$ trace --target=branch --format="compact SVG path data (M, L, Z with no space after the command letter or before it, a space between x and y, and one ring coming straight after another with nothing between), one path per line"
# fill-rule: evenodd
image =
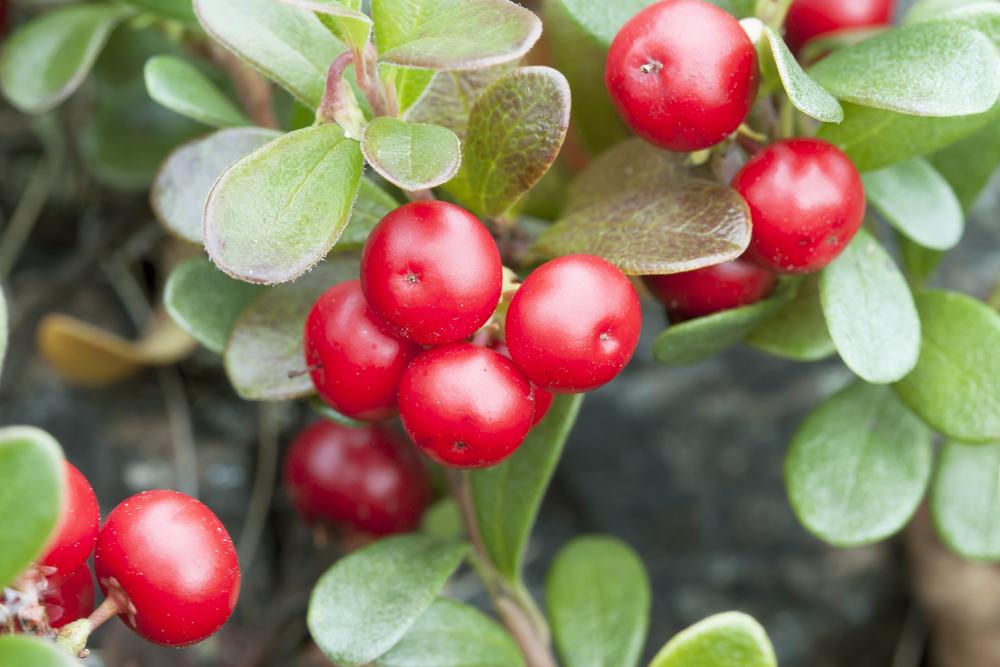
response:
M232 53L213 42L209 48L212 59L224 70L232 81L238 97L251 120L258 126L277 130L279 124L272 108L272 99L270 86L267 81Z

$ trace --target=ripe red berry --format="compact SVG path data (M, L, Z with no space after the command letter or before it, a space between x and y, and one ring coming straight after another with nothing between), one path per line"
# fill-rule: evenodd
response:
M865 193L859 173L846 155L833 145L816 139L792 139L771 144L753 157L734 178L733 185L747 201L751 211L753 230L748 256L765 267L783 273L809 273L817 271L832 262L850 242L862 224L865 211Z
M502 266L499 252L491 236L477 218L460 207L442 201L420 201L401 206L384 217L371 233L364 247L361 269L361 282L365 295L373 309L397 334L420 344L435 345L467 339L490 318L501 297Z
M812 39L825 34L844 29L880 26L890 22L894 4L893 0L795 0L789 8L785 22L785 39L792 50L796 51Z
M95 594L95 589L91 572L87 566L83 565L56 587L50 586L42 593L41 600L45 607L49 624L52 628L57 629L77 620L87 617L94 610Z
M513 298L506 318L506 342L515 363L534 384L558 393L588 391L611 381L625 366L633 355L641 330L641 304L629 280L618 268L601 258L588 255L572 255L550 261L530 274Z
M51 585L57 585L63 580L76 572L87 560L93 551L97 539L99 523L99 505L95 494L90 484L78 469L69 462L65 462L65 488L59 525L50 542L47 553L37 562Z
M641 10L620 30L610 46L605 71L606 86L622 118L631 129L651 143L670 150L691 152L715 145L737 129L747 115L755 99L758 82L757 56L754 46L736 19L721 9L703 0L663 0Z
M95 557L95 571L101 588L110 596L121 596L127 610L120 616L137 634L154 643L172 646L185 646L205 639L221 628L235 608L240 588L240 572L235 548L224 526L211 510L192 497L171 490L152 490L137 494L125 500L109 514L99 534Z
M413 530L417 527L429 500L429 484L426 471L417 454L408 444L398 442L388 430L375 426L356 429L323 420L310 425L297 436L287 454L284 470L285 487L299 513L309 522L323 521L379 536Z
M346 416L362 420L378 420L390 416L394 409L400 379L407 365L420 350L419 346L387 332L384 325L368 305L357 279L336 285L325 292L314 305L307 319L305 329L305 358L318 394L324 401Z
M534 406L531 386L511 360L495 351L467 343L455 343L426 351L416 358L404 374L399 393L399 408L404 427L413 441L426 455L440 463L456 467L469 468L495 465L510 455L523 441L532 425Z
M644 276L644 281L651 292L664 306L670 319L676 322L701 317L726 310L755 303L765 298L773 288L776 278L775 274L746 259L740 258L732 261L692 271L667 275Z
M554 397L552 393L532 383L532 388L535 404L535 410L532 425L536 425L542 421L551 407ZM506 344L498 341L489 346L506 357L510 359L510 353Z

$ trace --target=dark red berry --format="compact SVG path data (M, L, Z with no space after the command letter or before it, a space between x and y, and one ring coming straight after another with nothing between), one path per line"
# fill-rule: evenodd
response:
M489 319L499 302L502 284L502 266L499 252L490 234L477 218L460 207L442 201L420 201L401 206L384 217L371 233L364 247L361 269L361 284L370 305L395 333L420 344L436 345L468 338Z
M420 351L420 347L390 333L368 305L357 279L336 285L325 292L314 305L307 319L305 329L305 360L319 396L336 410L349 417L362 420L378 420L390 416L394 410L400 378L409 362Z
M772 270L785 273L809 273L817 271L832 262L850 242L862 224L865 211L865 193L859 173L846 155L833 145L817 139L792 139L773 143L751 158L734 179L733 185L747 201L751 211L753 230L748 257Z
M41 600L45 607L49 624L52 628L57 629L77 620L84 618L90 615L94 608L95 596L95 589L91 572L88 566L84 565L68 577L58 586L50 586L42 593Z
M401 443L386 429L379 427L351 428L328 421L319 421L304 429L296 438L288 452L284 468L285 487L299 513L309 522L323 521L378 536L410 531L416 528L428 503L430 495L427 473L416 452L406 443Z
M822 35L840 30L852 28L873 27L890 24L894 0L796 0L790 6L785 22L785 39L792 51L797 51L810 40Z
M774 273L750 261L741 258L732 261L692 271L667 275L644 276L644 281L652 294L663 304L670 319L676 322L701 317L722 311L756 303L769 295L777 278Z
M65 462L65 488L59 525L50 542L48 550L38 563L47 580L53 585L57 585L64 579L73 574L87 561L94 549L97 539L99 524L99 505L95 494L90 484L78 469L69 462Z
M211 510L194 498L171 490L152 490L137 494L125 500L108 515L100 532L95 555L95 571L101 588L110 596L119 596L126 610L120 616L137 634L154 643L172 646L185 646L205 639L221 628L235 608L240 588L240 572L235 547L223 524Z
M492 350L467 343L455 343L426 351L416 358L404 374L399 393L399 408L404 427L413 441L426 455L442 464L464 468L492 466L507 458L521 444L532 425L534 410L531 385L510 359Z
M536 425L542 421L551 407L554 397L552 393L532 383L532 388L535 404L535 410L532 425ZM510 353L506 344L498 341L492 344L491 348L510 359Z
M703 0L663 0L645 8L628 21L613 40L608 54L605 73L606 86L619 113L628 126L647 141L669 150L689 152L713 146L735 131L745 119L755 99L758 82L757 58L754 46L736 19L721 9Z
M513 298L506 319L506 342L515 363L533 383L557 393L588 391L611 381L625 366L633 355L641 330L641 304L629 280L618 268L601 258L589 255L572 255L550 261L530 274Z

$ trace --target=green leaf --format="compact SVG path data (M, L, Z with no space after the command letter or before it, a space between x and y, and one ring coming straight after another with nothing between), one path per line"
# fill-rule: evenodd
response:
M1000 92L1000 56L991 41L980 32L949 23L926 23L888 31L858 44L836 51L810 69L811 76L839 98L862 105L922 116L956 116L982 113L993 107Z
M520 582L522 564L529 537L545 492L579 411L584 395L557 396L544 420L532 430L525 441L511 457L496 467L472 471L470 475L476 514L484 543L492 561L500 572L512 581Z
M922 284L936 271L945 254L943 251L929 249L917 244L901 234L897 234L897 240L903 266L912 285L918 286Z
M175 322L208 349L222 355L235 322L247 304L257 296L263 288L230 278L217 269L208 259L194 258L181 263L170 273L164 288L163 302L168 313Z
M772 315L759 327L745 339L746 343L755 348L778 357L805 362L815 361L826 358L835 353L836 349L828 331L820 300L818 276L814 275L807 278L800 284L794 297Z
M204 240L206 249L216 265L231 275L248 282L271 284L291 280L305 272L328 253L345 230L360 183L363 161L358 143L345 137L340 126L326 124L295 131L276 139L239 160L224 171L209 194L204 211Z
M930 477L933 456L931 431L903 406L888 387L858 382L829 398L807 417L794 436L785 463L785 479L791 504L800 522L812 533L829 544L839 547L855 547L885 539L902 529L916 510L923 497Z
M467 545L453 542L442 542L424 535L412 534L382 540L353 553L334 564L318 581L310 599L307 621L312 637L329 659L344 667L353 667L368 663L381 656L398 643L431 605L446 582L465 556Z
M470 113L475 102L486 88L500 77L512 71L513 64L505 64L492 67L466 71L445 71L437 73L421 97L405 112L404 117L408 121L440 125L451 130L463 140L466 136Z
M367 424L348 417L342 414L330 406L317 395L308 396L307 402L310 408L318 415L328 420L338 424L352 428L365 428Z
M931 492L931 512L939 534L947 547L964 558L992 562L1000 561L1000 442L978 445L949 441L942 449Z
M161 105L184 116L215 127L226 127L250 125L250 121L200 70L185 60L172 56L156 56L147 62L144 69L145 83L150 96Z
M462 167L458 175L447 188L457 199L479 215L491 217L503 214L541 179L558 156L568 129L570 110L570 91L565 78L556 70L546 67L524 67L505 74L489 86L475 103L470 114L467 135L463 145Z
M0 667L80 667L82 663L76 660L63 648L52 641L29 635L6 635L0 637Z
M669 641L650 663L650 667L776 667L777 663L773 648L763 627L754 618L739 612L727 612L712 616L686 629Z
M546 601L555 642L563 661L567 667L632 667L638 664L648 630L651 599L650 585L644 565L636 554L628 545L612 537L591 536L574 539L557 554L546 581Z
M984 0L917 0L909 9L904 18L903 23L908 24L916 23L936 18L942 15L963 7L972 5L983 4Z
M831 337L845 363L855 374L870 383L883 384L900 380L915 367L920 350L921 323L907 282L889 254L866 230L862 229L839 257L822 272L820 279L821 303Z
M164 17L196 25L197 21L192 4L192 0L126 0L127 3L139 8L149 11Z
M656 275L683 272L714 265L737 258L745 251L750 239L750 214L745 200L729 186L705 180L684 179L674 182L627 191L571 213L543 232L530 252L532 256L543 258L579 253L587 253L601 256L615 264L628 275Z
M8 345L9 345L9 331L7 307L6 301L2 287L0 287L0 376L2 376L3 366Z
M983 128L970 136L939 151L930 156L931 163L950 185L965 211L970 211L1000 165L1000 120L993 120Z
M421 532L441 540L459 539L465 534L460 511L454 499L450 497L444 497L435 502L425 511L421 523Z
M844 119L844 111L837 99L804 72L795 57L775 30L765 26L764 31L770 53L784 89L793 105L804 114L820 121L838 123Z
M361 140L362 153L371 167L390 182L405 190L412 191L436 187L452 179L458 171L461 161L461 144L456 134L445 127L429 124L412 123L389 117L383 117L372 120L364 129Z
M895 386L897 393L906 404L932 427L949 437L966 442L985 442L1000 439L1000 353L1000 315L984 303L960 293L941 291L927 291L918 295L916 300L922 323L923 334L919 361L914 371Z
M965 1L942 3L951 5L947 10L931 15L921 16L920 12L916 12L916 20L911 20L910 15L907 16L907 22L914 23L925 22L945 22L956 25L961 25L979 31L992 40L994 44L1000 47L1000 9L995 0L980 0L973 2ZM918 8L914 7L910 14L913 15Z
M196 243L202 243L203 213L206 200L217 178L229 165L279 136L279 132L263 128L248 127L222 130L182 145L174 150L163 163L154 179L151 191L151 202L153 210L159 220L170 232L183 239Z
M310 108L318 108L323 97L328 66L344 49L343 45L312 13L271 0L195 0L195 9L202 27L215 39L283 87Z
M350 221L334 250L338 251L360 249L371 231L384 216L399 206L398 202L391 196L367 178L362 178L357 198L351 213Z
M0 427L0 468L4 475L3 492L0 496L0 523L4 528L0 533L0 588L7 585L38 557L42 554L59 521L64 487L64 468L63 455L58 443L47 433L36 428L25 426Z
M303 346L303 330L308 313L317 298L332 285L357 277L359 267L358 260L355 256L339 254L320 264L312 271L292 283L265 290L245 308L233 327L224 355L224 362L227 375L236 392L244 399L270 401L302 397L315 392L308 373L289 377L289 373L302 371L305 365Z
M379 667L523 667L524 663L517 646L503 628L483 613L469 605L446 598L438 598L420 617L399 643L374 663Z
M70 96L83 82L112 31L118 24L133 13L130 9L118 6L97 4L76 4L49 11L27 24L5 39L0 57L0 87L13 106L26 113L39 114L53 109Z
M964 228L964 217L960 203L946 180L925 160L918 158L863 175L864 187L868 200L890 224L913 241L931 249L946 250L955 246L961 238Z
M278 0L285 4L310 11L315 12L320 21L336 36L346 44L358 51L362 50L370 40L373 24L372 20L360 10L360 3L353 0Z

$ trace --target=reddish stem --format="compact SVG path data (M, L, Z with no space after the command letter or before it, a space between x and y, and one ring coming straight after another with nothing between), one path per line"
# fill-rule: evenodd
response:
M328 69L324 95L320 107L319 112L322 117L330 121L334 121L336 112L340 109L343 103L340 97L340 83L347 68L355 59L354 51L345 51L335 58Z

